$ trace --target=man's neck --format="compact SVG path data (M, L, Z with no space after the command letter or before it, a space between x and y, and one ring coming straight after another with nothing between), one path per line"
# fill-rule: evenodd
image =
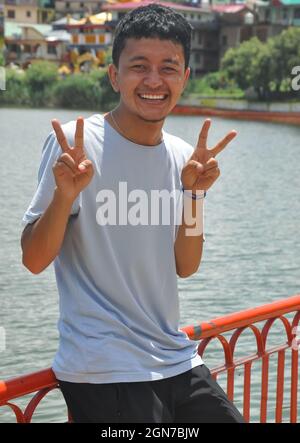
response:
M137 144L148 146L155 146L161 143L162 139L162 128L164 120L157 122L152 122L146 121L141 118L137 116L130 116L124 113L117 108L115 110L105 115L105 117L113 128L118 132L125 138Z

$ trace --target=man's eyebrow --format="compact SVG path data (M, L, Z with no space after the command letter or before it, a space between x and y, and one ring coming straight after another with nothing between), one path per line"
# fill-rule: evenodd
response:
M148 58L144 56L140 55L136 55L138 56L134 56L129 59L129 62L142 61L148 61ZM176 60L167 58L167 59L162 60L163 63L167 63L179 66L181 64Z

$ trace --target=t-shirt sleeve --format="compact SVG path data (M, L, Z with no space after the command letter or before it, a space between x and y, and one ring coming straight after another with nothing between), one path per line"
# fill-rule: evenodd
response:
M45 212L52 200L54 191L56 186L52 168L55 162L62 153L62 150L53 131L51 132L47 138L43 147L41 161L38 173L38 184L34 195L23 217L22 222L23 225L31 224L39 218ZM74 215L78 213L80 209L80 195L74 202L71 210L70 215Z

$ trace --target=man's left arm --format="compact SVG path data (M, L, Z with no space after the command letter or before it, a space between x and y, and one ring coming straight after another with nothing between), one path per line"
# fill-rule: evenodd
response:
M208 118L204 123L201 129L197 145L191 157L182 169L181 180L183 187L183 205L182 222L179 227L174 247L177 274L181 277L187 277L197 272L201 261L204 240L203 235L203 216L204 198L206 192L220 176L220 172L217 161L215 158L228 144L236 135L236 131L232 130L212 149L207 149L207 137L211 122Z
M203 235L203 215L204 197L197 199L193 199L189 196L183 196L183 207L182 222L178 230L174 248L176 263L176 270L179 277L185 278L197 272L201 261L202 255L204 238ZM189 220L195 221L190 225ZM188 217L189 213L192 218Z

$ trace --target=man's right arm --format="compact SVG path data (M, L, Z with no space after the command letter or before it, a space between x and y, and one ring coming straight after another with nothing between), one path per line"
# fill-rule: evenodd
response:
M63 241L69 217L72 211L73 204L83 189L88 186L93 176L94 171L93 166L91 161L87 159L83 146L84 124L83 118L78 118L76 123L75 142L74 147L70 147L60 124L57 120L53 120L52 124L57 137L57 140L62 149L63 153L57 160L52 168L56 186L54 189L52 199L47 208L43 211L41 216L33 223L26 226L22 234L21 244L23 253L22 261L26 268L35 274L42 272L56 257L59 254Z
M51 203L41 217L33 223L26 226L22 234L21 243L23 255L22 256L22 261L25 267L33 273L37 274L41 272L53 261L60 251L71 210L73 201L66 199L56 187Z

